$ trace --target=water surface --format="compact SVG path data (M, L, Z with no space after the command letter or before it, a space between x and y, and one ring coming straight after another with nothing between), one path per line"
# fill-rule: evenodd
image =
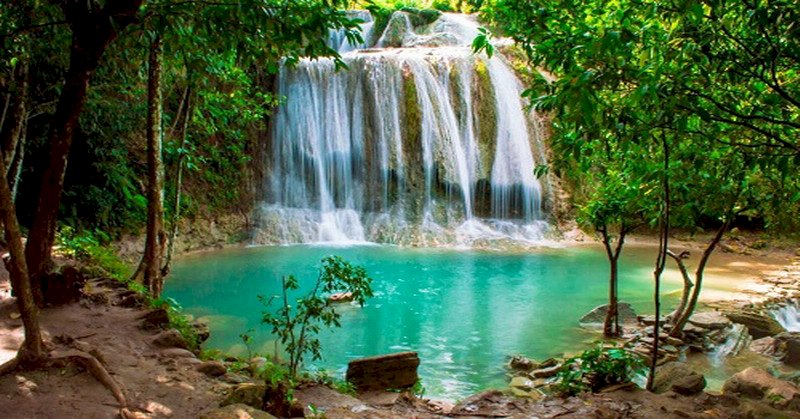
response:
M337 254L352 262L364 265L372 278L375 295L363 308L348 304L341 305L342 328L321 333L324 360L311 363L310 367L328 370L343 377L348 361L354 358L405 350L418 351L421 359L420 375L429 397L456 399L492 386L504 386L507 381L503 367L508 355L520 353L539 360L582 350L600 336L597 332L579 327L577 321L583 314L607 300L607 262L603 253L595 248L547 249L524 253L430 249L414 249L385 246L330 247L299 245L227 250L190 256L178 260L166 286L165 296L174 298L190 313L209 322L212 334L205 347L240 354L248 353L238 335L251 328L255 329L254 350L272 354L275 344L266 327L259 325L263 308L256 296L280 294L280 275L295 275L307 291L316 278L321 258ZM630 250L623 257L620 287L621 299L632 304L638 312L651 312L652 286L652 251ZM665 286L667 308L672 307L679 284L674 275L670 275Z

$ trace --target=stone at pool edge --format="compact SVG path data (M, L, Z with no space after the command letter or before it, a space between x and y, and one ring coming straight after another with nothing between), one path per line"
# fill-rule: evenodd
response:
M741 324L747 327L751 336L755 339L776 335L787 331L773 318L764 314L751 311L733 311L725 313L725 316L729 318L733 323Z
M724 384L722 390L723 394L732 394L752 399L766 402L776 408L796 411L800 411L800 389L793 384L775 377L766 371L762 369L754 367L750 367L729 378Z
M582 317L579 321L582 324L602 324L605 320L609 304L604 304L596 307ZM635 321L637 320L637 315L629 303L620 301L617 303L618 309L619 321L623 323Z
M671 390L679 394L686 395L692 395L700 392L706 387L706 381L703 375L696 372L686 363L673 361L664 364L658 367L655 377L654 388L654 393L664 393Z

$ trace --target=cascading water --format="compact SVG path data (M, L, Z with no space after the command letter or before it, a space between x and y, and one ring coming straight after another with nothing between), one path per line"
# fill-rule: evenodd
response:
M800 332L800 308L797 301L791 301L771 311L773 317L786 331L793 332Z
M414 26L412 14L395 12L380 35L372 32L377 28L368 12L357 12L363 23L364 44L352 46L340 32L330 32L329 45L338 49L349 69L337 71L333 60L302 60L294 67L282 67L277 82L278 93L286 98L273 119L268 182L257 241L263 243L332 242L376 242L427 245L444 244L474 244L483 240L541 241L548 229L542 210L543 189L534 173L536 164L543 164L541 124L536 114L526 111L521 96L521 83L499 55L489 59L471 53L470 43L477 34L477 24L465 15L444 14L431 23Z

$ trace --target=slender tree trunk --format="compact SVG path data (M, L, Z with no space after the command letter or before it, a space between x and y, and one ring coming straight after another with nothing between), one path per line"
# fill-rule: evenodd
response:
M29 239L25 250L34 298L41 304L40 281L50 262L50 253L55 238L56 224L69 152L80 115L85 104L90 79L97 67L101 56L120 31L135 21L143 0L119 0L106 3L101 11L94 2L69 1L60 4L72 31L70 62L54 113L51 118L48 139L50 147L48 164L42 176L34 219L29 234Z
M27 136L27 118L26 118L18 141L17 150L15 154L15 157L9 170L9 179L12 197L12 201L16 202L23 166Z
M3 127L2 134L0 137L0 145L4 162L5 171L3 175L8 177L8 172L12 165L25 124L27 113L26 107L28 94L29 79L27 62L22 61L17 67L14 72L14 91L10 112L4 122L8 122L7 127Z
M660 298L661 278L666 265L666 261L668 249L668 241L670 226L670 214L671 198L669 176L670 151L666 136L662 131L663 164L664 162L662 183L663 193L663 205L660 219L659 250L655 264L654 275L654 308L655 314L654 335L649 372L645 388L649 391L653 391L654 387L659 353L661 320L660 322L661 309Z
M34 367L39 365L46 359L46 352L39 323L38 308L34 300L22 242L22 236L16 215L16 209L12 200L8 183L4 177L0 182L0 211L5 229L6 242L9 247L11 257L6 265L9 271L12 285L15 291L18 306L25 329L25 339L17 354L16 362L23 367ZM0 172L6 172L4 160L0 158Z
M601 234L609 263L610 272L609 283L609 301L608 308L604 322L604 336L611 338L620 336L622 331L619 325L618 286L618 273L619 257L621 253L628 230L625 226L621 227L616 246L612 247L611 239L606 226L598 230Z
M144 254L144 284L154 298L160 297L164 280L161 275L161 267L165 238L163 227L163 173L162 150L162 88L161 84L162 68L161 58L163 50L160 36L157 36L151 43L149 57L148 84L147 145L148 179L147 197L148 201L147 230Z
M170 229L165 260L162 270L162 277L166 277L171 272L171 262L174 250L174 246L178 228L178 223L180 216L180 210L182 190L182 181L183 163L185 156L185 149L188 132L189 121L191 117L191 89L187 87L183 103L184 114L180 133L181 137L179 145L174 178L175 180L175 191L172 204L173 209L170 224Z
M704 275L704 270L711 256L727 230L733 217L730 212L723 223L717 231L715 235L709 243L699 261L698 266L695 271L695 285L690 298L685 308L677 319L670 333L673 337L682 333L683 329L696 308L702 287Z
M671 324L675 322L687 306L689 296L694 285L684 262L689 256L689 252L685 251L677 254L667 249L667 255L671 257L675 261L679 268L683 281L683 287L681 297L679 304L673 312L668 317Z

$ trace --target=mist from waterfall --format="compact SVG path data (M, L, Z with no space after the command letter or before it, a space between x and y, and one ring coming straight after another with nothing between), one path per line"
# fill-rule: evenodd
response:
M469 46L477 31L477 25L469 16L445 14L431 24L414 27L408 14L396 11L380 36L372 33L375 24L368 12L359 12L365 43L351 46L342 32L331 31L328 44L338 49L349 69L338 71L332 59L302 60L294 67L282 67L277 80L277 92L286 99L273 116L265 201L260 216L259 243L370 242L422 245L468 245L499 240L533 243L542 241L549 230L542 207L546 191L534 174L536 164L544 164L542 149L543 134L538 116L526 110L521 95L522 85L502 56L473 55ZM380 48L367 48L372 38Z

